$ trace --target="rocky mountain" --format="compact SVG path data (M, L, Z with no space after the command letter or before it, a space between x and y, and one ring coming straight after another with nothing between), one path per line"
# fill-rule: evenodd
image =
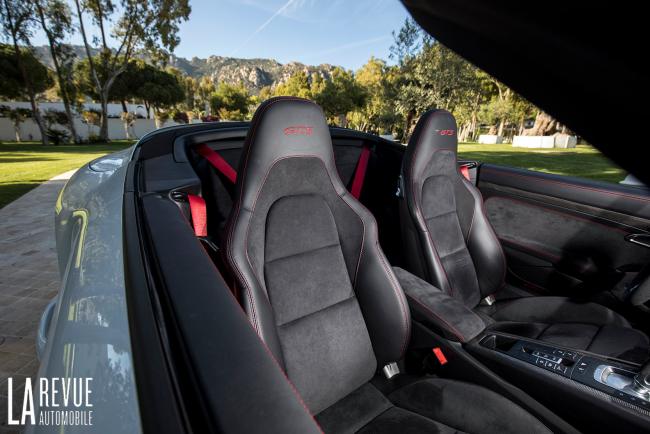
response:
M324 64L315 66L294 62L282 64L273 59L247 59L218 56L211 56L207 58L194 57L189 60L183 57L171 56L170 65L179 69L188 75L198 79L204 76L209 76L216 82L225 82L233 84L242 83L253 93L258 93L264 86L274 86L285 81L295 72L304 71L310 74L317 73L328 79L335 66ZM35 48L36 54L44 64L53 67L49 50L47 46L39 46ZM73 50L77 57L86 58L85 49L81 46L72 46Z
M327 64L315 66L294 62L282 64L272 59L246 59L218 56L211 56L206 59L194 57L190 60L180 57L172 56L170 64L191 76L197 78L204 76L210 76L215 82L242 83L250 90L256 93L264 86L274 86L285 81L295 72L302 71L310 74L317 73L328 79L334 66Z

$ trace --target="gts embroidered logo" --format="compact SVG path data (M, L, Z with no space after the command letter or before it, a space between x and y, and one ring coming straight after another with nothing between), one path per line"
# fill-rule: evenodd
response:
M455 135L455 130L451 129L447 129L443 130L437 129L436 132L440 135L452 136Z
M313 126L297 125L295 126L290 126L284 129L284 135L288 136L289 135L300 135L311 136L313 132Z

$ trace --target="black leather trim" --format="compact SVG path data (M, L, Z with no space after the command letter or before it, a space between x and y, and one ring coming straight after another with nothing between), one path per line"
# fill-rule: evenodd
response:
M256 275L247 255L247 234L258 196L270 171L277 162L289 158L312 158L320 161L328 174L336 194L358 215L364 226L363 240L356 273L351 278L373 345L374 351L380 365L399 360L403 357L410 337L410 315L405 297L379 246L376 221L370 212L348 193L340 179L335 165L330 133L321 109L316 104L304 99L289 97L280 97L264 101L256 112L243 148L237 180L235 204L229 220L226 247L227 260L234 271L243 290L242 303L256 330L281 362L282 356L275 329L272 310L262 282Z
M413 260L414 253L410 252L407 257L411 258L411 271L440 288L447 293L453 293L449 278L439 258L434 240L425 223L421 208L423 185L427 178L425 170L437 151L450 151L457 155L456 121L449 112L442 110L432 110L422 115L417 125L405 153L402 168L402 174L404 187L403 216L410 216L403 224L407 250L416 250L418 256L424 259L422 266ZM460 171L456 170L457 175L473 198L474 206L471 223L464 238L475 268L482 298L498 291L504 285L506 269L505 256L497 237L488 220L481 195L475 186L464 178ZM413 245L408 241L413 239L413 232L417 235L417 242Z
M513 186L520 190L528 192L537 193L574 202L593 206L607 210L634 215L646 219L650 218L650 190L645 188L621 185L578 178L549 174L528 170L482 163L479 175L479 187L485 182L498 185Z
M423 115L416 126L405 152L402 164L402 175L404 191L404 200L402 206L406 207L411 218L404 223L411 226L418 238L416 245L406 248L415 248L419 251L419 255L425 258L423 270L425 274L419 277L433 283L447 293L452 291L449 281L423 217L420 204L422 188L425 181L423 172L434 153L442 149L447 149L456 152L457 144L455 133L457 128L454 118L449 112L442 110L431 110ZM449 129L454 131L454 136L440 136L433 140L433 131L436 130Z

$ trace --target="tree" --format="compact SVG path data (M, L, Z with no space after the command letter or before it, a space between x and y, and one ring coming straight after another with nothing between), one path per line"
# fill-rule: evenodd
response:
M108 105L111 89L118 76L126 70L128 64L136 50L144 49L161 58L164 50L173 51L179 42L177 35L179 22L188 19L191 10L188 0L119 0L119 4L112 0L74 0L79 29L88 59L88 66L93 85L101 103L101 117L100 138L108 141ZM100 34L92 39L99 43L99 55L93 58L89 31L86 27L85 20L88 16ZM117 48L113 49L108 45L110 36L117 42Z
M144 101L147 110L152 107L155 115L160 115L161 110L168 108L182 102L185 97L183 87L175 75L167 71L160 69L148 64L144 64L144 67L141 72L144 83L135 94L135 97Z
M393 69L387 66L385 61L371 57L368 62L355 73L355 82L365 90L367 96L365 104L358 110L350 114L350 120L353 127L366 131L373 131L382 133L394 131L396 125L400 123L400 117L395 111L393 103L396 97Z
M330 80L326 79L319 75L315 75L312 84L312 92L314 100L320 105L328 118L341 126L347 126L347 113L360 108L364 105L367 95L363 87L356 82L352 73L341 68L337 67L332 71Z
M225 83L220 83L216 90L211 97L211 109L223 120L244 120L249 117L250 107L252 103L252 99L247 89L241 83L237 85L233 85Z
M61 0L32 0L35 7L36 15L39 23L48 40L49 49L57 80L59 94L63 103L67 121L67 126L75 143L79 142L80 138L76 132L72 107L75 92L71 87L70 77L74 58L74 54L68 45L63 43L64 37L72 32L72 19L68 5Z
M52 86L45 68L46 74L42 74L44 66L37 61L29 48L21 48L21 44L29 47L30 27L33 11L31 2L19 0L1 0L0 7L0 22L5 35L9 36L12 44L15 67L20 74L14 76L21 94L26 94L29 99L34 118L41 133L42 141L45 146L48 142L43 120L37 102L37 94Z
M11 120L14 127L16 141L21 142L22 140L20 132L20 127L23 122L32 115L32 111L28 109L19 107L15 108L11 108L3 104L0 108L0 114L5 117Z
M275 96L294 96L308 99L312 99L313 97L311 86L310 78L305 71L300 71L291 75L285 82L278 85L275 90Z
M198 84L197 95L197 106L203 106L203 109L206 116L210 116L210 100L212 95L215 91L215 87L212 79L207 76L203 76Z

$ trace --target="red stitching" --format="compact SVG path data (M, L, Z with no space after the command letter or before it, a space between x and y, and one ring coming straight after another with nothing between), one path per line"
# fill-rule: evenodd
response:
M626 197L633 200L644 202L650 202L650 199L625 193L606 190L593 187L584 186L568 183L563 181L547 179L540 177L535 177L535 181L548 182L548 183L559 184L571 188L575 188L593 191L595 192L617 196ZM502 175L527 179L529 179L533 177L532 175L527 175L510 173L489 168L490 167L486 167L481 171L486 172L491 172Z
M414 167L417 155L420 148L422 138L424 134L420 133L416 141L414 153L410 163L411 163L410 171L411 175L411 193L416 210L416 217L419 221L420 225L424 228L432 248L434 254L434 258L443 272L448 285L450 294L453 295L454 289L443 265L442 264L426 223L423 218L422 211L417 199L415 184ZM429 120L438 114L450 114L445 111L436 111L431 114ZM441 148L434 151L433 154L441 150L448 150L454 152L454 150L450 148Z
M284 101L298 101L312 103L307 100L297 98L283 97L279 97L271 100L263 107L261 112L257 113L253 121L251 133L247 138L245 143L246 151L246 155L244 167L241 174L241 181L239 195L233 217L229 223L227 257L232 267L240 278L247 290L250 291L250 285L235 261L232 249L232 238L234 234L235 225L238 219L240 213L243 189L246 173L246 169L250 152L250 144L252 142L261 118L268 108L277 102ZM247 293L251 306L251 310L253 325L259 335L259 325L257 321L255 305L254 301L251 295ZM255 276L259 284L255 271L253 270ZM248 257L247 248L245 252ZM249 265L252 267L249 260Z
M232 292L228 290L228 294L235 300L236 305L240 307L238 310L244 317L246 321L253 329L256 335L261 343L267 354L278 368L282 374L300 403L305 410L310 416L320 431L322 433L323 433L322 429L307 406L304 402L300 394L297 390L292 382L288 377L285 371L259 334L259 332L253 327L246 313L242 310L238 300L237 300ZM223 276L211 259L209 262L212 266L217 275L225 287L225 288L229 288Z
M557 261L561 260L561 257L549 252L543 251L529 245L516 242L509 239L503 238L498 238L507 245L510 245L510 247L523 249L529 253L537 253L543 256L547 259L551 259L552 260Z
M485 202L483 198L482 194L478 188L477 188L467 180L463 178L462 180L465 186L477 201L476 196L478 196L478 200L480 205L480 209L483 216L495 242L498 246L501 253L502 271L501 283L499 287L495 292L503 288L505 284L507 269L507 263L505 253L497 235L487 216L487 212L485 206ZM473 224L473 218L472 221ZM469 234L468 237L469 240Z
M327 169L327 163L319 156L311 154L293 154L277 158L270 165L257 192L252 206L250 212L253 213L256 207L257 202L270 172L277 163L283 160L291 158L314 158L320 162L323 166L334 191L338 196L352 211L357 216L363 227L362 242L361 240L360 251L354 278L355 288L359 268L364 249L366 228L364 220L354 208L347 202L346 197L349 196L347 190L343 188L343 194L338 193L337 189L332 179L331 173ZM378 244L378 234L375 233L377 247L379 256L392 288L396 294L401 308L404 321L404 341L401 348L402 356L408 345L408 337L410 333L410 325L404 300L400 296L399 286L395 286L395 280L385 262ZM245 240L245 245L248 245L248 236L250 228L250 224L248 224ZM253 268L247 249L245 249L246 257L249 265ZM252 271L259 283L259 279L254 269ZM368 215L372 218L372 214L368 211Z
M462 342L466 342L465 338L456 328L443 318L437 314L430 308L418 299L411 294L405 294L413 300L430 313L446 325L457 338Z
M574 214L570 212L567 212L552 208L551 207L538 204L527 201L499 195L491 195L485 202L492 200L496 200L500 199L523 204L529 206L543 209L552 213L558 214L566 218L584 221L593 224L599 225L609 230L616 231L625 234L627 234L631 232L605 224L595 220L599 216L593 216L595 219L591 219Z

